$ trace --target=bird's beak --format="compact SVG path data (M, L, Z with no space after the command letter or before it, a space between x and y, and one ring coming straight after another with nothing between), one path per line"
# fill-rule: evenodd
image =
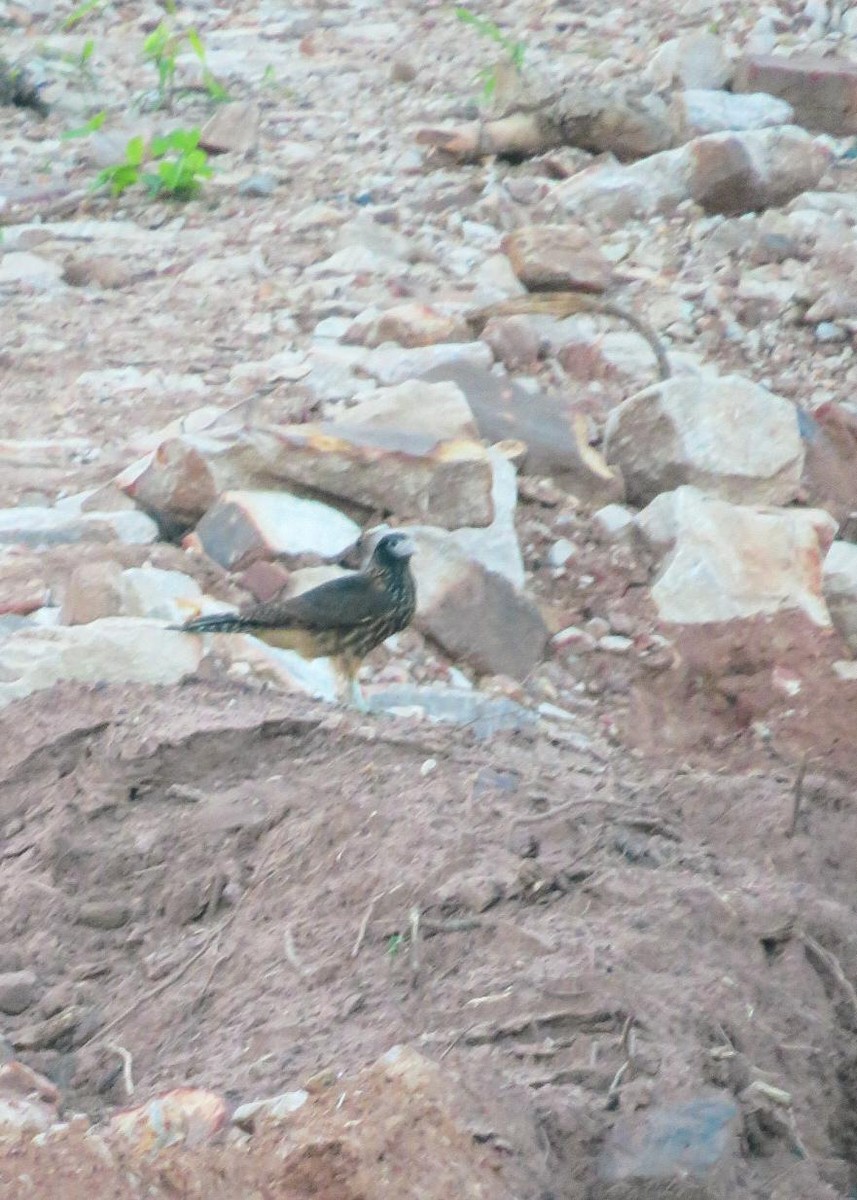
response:
M391 548L393 554L398 558L408 559L417 553L417 546L411 538L406 537L401 540L396 542Z

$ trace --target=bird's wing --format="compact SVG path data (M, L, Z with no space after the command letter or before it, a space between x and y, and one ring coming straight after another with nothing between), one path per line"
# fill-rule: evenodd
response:
M360 572L326 582L297 596L286 598L275 597L266 602L254 605L243 611L241 615L246 624L264 627L295 627L315 631L351 628L386 612L390 603L389 597L377 581Z

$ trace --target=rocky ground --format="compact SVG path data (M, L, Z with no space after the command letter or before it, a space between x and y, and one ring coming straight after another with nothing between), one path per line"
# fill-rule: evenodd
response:
M857 1195L857 956L851 864L857 699L857 492L855 159L857 11L819 1L773 5L496 3L482 32L445 5L353 0L288 9L277 3L85 5L0 1L0 129L0 860L5 931L0 939L0 1176L4 1196L541 1197L748 1197L823 1200ZM168 624L308 585L362 562L380 521L413 531L419 604L415 626L375 651L361 673L368 715L339 705L335 674L242 637L190 638ZM213 172L191 200L90 190L97 173L123 160L128 139L200 127ZM175 94L160 92L151 50L163 21L170 37L161 51ZM535 312L528 288L576 295Z

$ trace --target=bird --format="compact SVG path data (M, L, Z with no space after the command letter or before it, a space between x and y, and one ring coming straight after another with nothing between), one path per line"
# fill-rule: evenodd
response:
M409 626L416 609L416 585L409 565L416 548L411 538L401 531L393 531L378 537L367 563L361 568L295 596L285 596L282 591L267 601L254 604L235 614L216 614L193 618L175 628L189 634L241 632L252 635L276 648L293 650L308 660L326 656L334 660L347 682L351 703L363 712L367 710L356 676L363 658L382 641Z

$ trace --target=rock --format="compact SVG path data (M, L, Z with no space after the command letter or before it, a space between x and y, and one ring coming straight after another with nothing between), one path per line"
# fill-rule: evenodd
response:
M544 342L530 317L523 315L491 318L486 324L481 337L492 350L494 358L510 372L531 369L536 365L541 354Z
M378 389L374 395L347 409L335 423L388 430L404 430L433 437L439 441L451 438L477 439L480 435L473 413L462 390L453 383L429 383L415 378L395 386Z
M732 88L736 93L763 92L778 97L792 105L796 115L796 124L838 136L845 136L857 133L857 63L848 58L803 54L787 57L783 55L748 54L738 62Z
M23 506L16 508L0 510L0 543L38 547L91 541L106 542L117 540L127 544L149 544L157 539L157 527L151 519L139 511L74 513L48 507Z
M523 589L525 578L524 567L515 524L518 491L515 466L493 447L488 452L492 468L492 499L494 518L490 525L483 527L461 527L448 534L450 541L483 566L486 570L503 576L518 590Z
M30 970L19 970L0 974L0 1012L7 1015L16 1015L25 1011L35 1001L37 981L36 975Z
M622 505L612 504L605 506L594 513L592 517L592 532L597 541L607 543L618 540L628 534L633 530L635 522L635 513L630 509Z
M548 639L548 630L534 602L513 587L509 580L477 563L448 534L418 526L411 531L418 549L411 564L417 587L418 605L415 624L453 657L469 663L482 672L524 678L540 660Z
M824 561L822 581L822 590L834 625L853 652L857 653L857 545L835 540Z
M836 522L821 510L782 510L737 506L700 492L697 488L686 486L657 497L637 518L637 527L660 565L650 591L661 621L692 624L732 620L793 610L802 611L817 626L830 626L830 619L820 588L822 561L836 531Z
M30 1137L43 1132L58 1120L60 1096L58 1089L50 1080L18 1061L0 1064L0 1141L18 1141L23 1133Z
M547 559L548 565L556 569L562 569L577 553L577 549L574 544L567 539L561 538L550 546L547 555Z
M286 1120L309 1100L309 1092L299 1089L261 1100L245 1103L237 1107L232 1116L232 1123L247 1132L253 1132L257 1124L278 1122Z
M165 537L178 537L192 527L215 502L220 492L228 488L250 487L271 482L260 469L259 457L241 436L188 435L168 437L158 445L157 449L121 472L115 479L116 486L156 519Z
M130 918L130 908L124 901L98 900L81 903L76 914L78 923L94 928L107 931L119 929L125 925Z
M71 572L63 597L60 615L61 623L67 625L83 625L102 618L120 615L122 610L122 569L118 563L110 561L81 564Z
M671 118L678 138L682 141L721 131L744 131L795 123L794 110L787 102L762 92L740 95L717 90L690 89L673 95L671 106Z
M441 343L469 342L472 337L469 327L461 318L444 315L428 305L411 302L393 307L374 317L367 323L359 320L352 324L344 339L348 343L354 343L376 348L386 342L393 342L405 348L425 347Z
M16 290L27 289L43 292L65 290L66 286L62 280L63 272L62 265L26 251L9 251L0 257L0 287L18 285Z
M800 412L800 425L805 444L805 463L801 489L812 506L826 508L839 522L846 523L851 513L857 512L857 414L840 404L831 402L818 406L811 415L805 412ZM848 534L843 531L842 537L849 538Z
M230 571L243 569L260 558L280 558L287 562L308 555L337 559L358 539L360 527L337 510L316 500L302 499L285 492L257 491L231 491L224 493L197 525L196 536L208 556Z
M612 276L612 267L585 226L571 223L562 225L538 225L522 227L504 236L502 248L509 258L516 275L528 290L546 289L603 292L609 286Z
M717 1200L735 1193L738 1183L737 1167L740 1160L740 1110L731 1096L713 1091L620 1119L608 1134L598 1160L598 1181L593 1191L594 1200L659 1200L667 1193L676 1200Z
M694 31L663 43L653 55L645 73L658 90L667 90L677 84L689 89L722 89L729 81L733 72L733 67L727 55L722 39L715 34Z
M199 614L204 607L201 589L194 579L180 571L164 570L147 565L141 568L129 568L122 572L120 580L120 614L124 616L156 619L173 623L181 623L190 617Z
M125 1149L133 1158L146 1159L160 1150L178 1143L191 1147L200 1145L212 1139L229 1121L229 1108L224 1098L216 1093L203 1089L185 1087L166 1092L140 1106L114 1113L102 1132L107 1141L120 1141Z
M474 440L456 438L442 439L418 430L377 428L369 424L353 424L343 421L256 429L251 436L270 475L383 512L395 512L400 519L427 521L449 529L464 525L489 525L494 517L491 491L493 478L490 458L483 446Z
M176 683L197 669L202 653L200 640L166 628L155 622L116 617L97 620L85 625L24 629L14 634L0 646L0 706L66 679L94 683L107 682Z
M120 289L133 281L133 271L127 262L119 257L107 255L96 256L77 254L66 257L63 267L63 280L71 286L80 287L91 286L107 290Z
M361 369L380 384L390 385L417 378L438 367L447 367L459 364L485 368L490 367L493 359L490 349L483 341L454 343L441 343L408 349L387 345L371 350L361 364Z
M630 501L643 506L659 494L687 483L737 504L786 504L797 497L804 455L794 404L739 376L700 379L680 375L637 393L611 411L605 427L604 453L607 463L621 468Z
M569 402L542 392L530 392L509 378L499 377L486 370L458 365L451 368L442 368L423 376L428 381L446 380L456 383L463 392L472 411L482 439L494 443L513 438L526 444L527 454L522 469L527 474L549 476L561 487L585 503L604 503L624 496L624 481L575 433L574 412Z
M255 148L258 141L260 118L259 106L253 102L242 101L221 104L216 107L212 115L203 126L200 134L199 145L205 151L216 154L231 152L246 154Z
M627 166L595 164L556 186L543 206L548 216L558 211L571 215L589 214L594 219L624 222L630 219L667 215L688 199L695 201L711 212L733 215L779 205L816 185L833 159L830 150L803 130L791 125L766 129L710 134Z

